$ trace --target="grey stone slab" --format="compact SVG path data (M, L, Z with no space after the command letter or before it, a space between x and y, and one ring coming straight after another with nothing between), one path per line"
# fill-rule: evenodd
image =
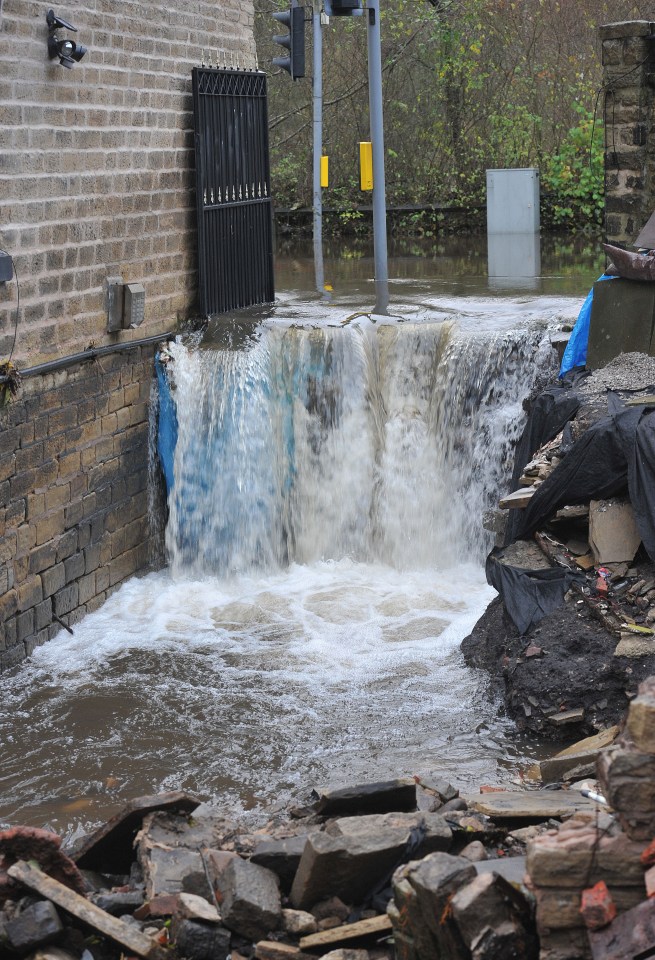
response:
M167 848L153 847L140 857L144 875L145 887L145 899L149 901L158 896L183 892L195 894L207 899L211 898L204 862L199 851L188 850L184 848Z
M252 862L271 870L278 876L282 889L286 892L290 891L307 839L307 833L296 836L277 840L265 840L257 844L250 858Z
M262 939L271 931L277 929L281 920L281 900L276 876L270 871L256 864L236 858L222 871L217 880L222 920L227 928L248 939L255 941Z
M48 901L40 901L27 907L17 916L6 923L5 932L10 945L17 952L24 953L35 948L52 942L57 938L64 928L58 913L54 905Z
M336 816L417 810L416 782L408 777L394 780L336 788L316 788L316 811L326 816Z
M465 798L470 807L494 819L511 820L543 820L570 816L578 812L595 813L597 804L575 791L555 790L538 790L536 791L510 791L496 792L479 796L469 796Z
M413 855L448 849L451 841L451 830L439 814L415 814L391 813L339 819L329 824L325 831L309 834L291 890L291 900L294 906L305 909L330 896L337 896L348 903L359 903L384 876L395 867L406 850L412 829L422 822L427 826L427 833L420 847Z

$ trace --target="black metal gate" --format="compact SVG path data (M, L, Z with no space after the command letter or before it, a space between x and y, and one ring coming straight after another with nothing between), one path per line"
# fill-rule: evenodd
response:
M272 301L274 297L272 228L272 208L270 194L266 75L262 72L204 68L193 68L193 82L198 232L198 260L200 308L205 315Z

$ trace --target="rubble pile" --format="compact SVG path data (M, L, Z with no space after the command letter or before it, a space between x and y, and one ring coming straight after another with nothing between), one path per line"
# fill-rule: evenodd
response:
M520 729L554 739L590 735L617 722L641 681L655 670L655 514L651 500L655 493L655 357L625 353L600 370L551 387L534 399L529 421L517 450L512 490L498 505L508 514L504 544L493 550L487 561L487 577L501 597L493 602L462 646L467 663L490 671L504 697L508 712Z
M640 688L621 736L618 729L566 749L531 773L558 788L509 789L481 785L479 795L461 796L450 784L434 775L314 792L305 805L281 811L258 826L240 824L193 797L179 792L137 799L66 853L53 832L16 826L0 834L0 956L20 960L328 960L617 960L655 952L655 777L655 676ZM595 760L602 780L551 783L559 775L569 778ZM604 786L616 809L616 818L598 791Z

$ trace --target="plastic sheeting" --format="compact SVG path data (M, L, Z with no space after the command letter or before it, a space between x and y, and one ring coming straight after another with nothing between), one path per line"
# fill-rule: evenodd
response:
M157 356L155 363L159 392L158 426L157 439L157 450L165 479L167 495L169 495L174 483L174 458L178 432L178 426L176 408L172 395L166 368Z
M584 580L584 575L560 568L530 570L508 565L500 561L501 550L495 549L487 556L486 567L487 581L498 591L508 614L522 636L545 616L559 607L573 582Z
M593 301L593 286L583 304L564 352L559 374L560 378L575 368L582 367L586 365L590 321ZM617 278L604 274L598 277L598 281L616 279Z
M593 499L606 499L628 490L640 534L651 559L655 559L655 406L625 406L616 394L609 392L608 397L609 415L593 425L576 441L558 466L537 489L528 505L519 517L515 533L516 540L532 534L562 506L586 503Z

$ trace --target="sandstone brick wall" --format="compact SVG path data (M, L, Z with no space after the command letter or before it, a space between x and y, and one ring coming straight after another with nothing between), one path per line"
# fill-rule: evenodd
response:
M122 354L114 354L73 368L25 380L18 400L0 411L0 670L15 664L63 628L55 617L70 625L99 606L118 585L149 562L152 532L148 526L148 405L154 347L136 347Z
M23 0L0 0L0 247L13 255L20 284L20 307L14 348L18 282L0 283L0 369L10 355L20 370L85 351L172 331L180 319L194 314L196 297L195 214L191 69L201 63L254 66L253 0L146 2L91 0L82 5L54 5L55 13L77 26L78 33L59 32L89 48L85 58L70 71L47 58L47 5ZM147 518L148 410L155 346L137 346L96 360L24 378L17 397L0 411L0 671L18 662L61 629L59 619L69 626L100 605L109 593L148 563L152 540ZM144 323L136 330L107 334L104 288L108 276L143 284L146 294Z
M609 242L631 243L635 238L655 208L655 119L654 114L655 42L648 37L655 32L655 24L646 20L605 25L600 28L604 83L606 234Z
M50 4L14 0L0 2L0 247L14 256L20 280L21 310L15 358L24 365L82 350L92 341L97 345L161 331L193 311L195 300L195 248L191 69L204 58L236 58L252 67L254 55L252 0L145 2L92 0L82 5L54 5L56 13L79 28L76 34L59 33L89 47L85 58L70 71L48 58L46 13ZM103 296L104 280L118 274L127 282L142 282L146 291L145 323L139 330L107 335ZM0 362L7 357L12 344L16 282L0 286Z

